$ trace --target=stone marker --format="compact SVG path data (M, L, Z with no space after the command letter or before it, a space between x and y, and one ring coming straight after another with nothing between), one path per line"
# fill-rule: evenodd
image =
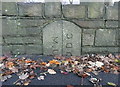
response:
M50 24L45 27L44 26L43 33L43 54L46 55L58 55L73 56L79 56L81 52L81 29L79 27L72 23L66 21L62 21L62 20L60 21L56 21Z
M81 50L81 29L79 27L72 23L65 21L63 21L63 55L66 56L80 56Z

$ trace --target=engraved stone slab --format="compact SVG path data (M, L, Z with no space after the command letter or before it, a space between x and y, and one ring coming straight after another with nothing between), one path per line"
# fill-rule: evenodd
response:
M63 55L66 56L80 56L81 50L81 29L76 25L72 23L65 21L63 21Z
M81 29L76 25L70 22L61 20L60 21L56 21L44 27L43 32L43 54L46 55L57 55L72 56L79 56L81 53Z
M56 21L46 26L43 30L43 54L46 55L62 55L62 21Z

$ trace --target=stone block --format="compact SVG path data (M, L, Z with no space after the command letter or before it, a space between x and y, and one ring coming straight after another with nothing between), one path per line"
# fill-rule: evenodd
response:
M23 30L26 30L26 35L37 35L42 36L42 29L41 29L37 27L33 27L29 28L23 28Z
M118 12L119 10L117 5L113 6L108 6L106 12L107 15L106 16L107 19L114 20L118 20Z
M98 46L116 46L117 42L116 44L116 32L117 34L116 30L108 29L98 29L96 32L95 45Z
M48 20L44 20L40 19L42 20L30 19L19 19L18 23L18 27L25 28L30 27L28 28L33 27L38 27L46 25L46 24L50 22Z
M11 19L7 18L9 19L2 19L2 35L15 35L17 32L17 21L15 19Z
M88 5L88 18L103 18L104 12L104 3L102 2L90 2Z
M72 21L81 27L88 28L101 28L102 27L103 28L104 27L104 23L106 22L102 21L87 21L83 20L85 21L76 20L72 20Z
M39 55L43 53L42 50L42 45L28 45L24 48L26 49L26 54L39 54Z
M14 44L22 44L23 42L23 37L4 37L5 39L5 43Z
M59 2L46 2L45 5L45 16L48 17L61 17L61 3Z
M38 16L42 17L44 12L43 11L43 4L41 3L18 3L19 9L19 15L22 16Z
M15 54L25 54L25 46L23 45L12 45L12 53Z
M106 23L106 27L109 28L117 28L118 26L118 21L107 21Z
M41 36L29 37L28 36L23 38L24 43L28 43L27 44L29 43L32 44L36 44L41 45L42 43L42 41Z
M5 54L12 53L12 45L4 45L6 46L2 46L2 54Z
M18 9L16 2L2 2L2 15L17 15L18 13L17 9Z
M99 53L103 54L114 53L119 53L120 52L119 47L82 47L82 52L83 54L90 53Z
M94 41L95 33L95 29L84 29L83 31L83 35L82 42L83 46L88 45L94 45Z
M64 5L63 8L63 13L64 17L69 18L85 18L86 14L86 10L85 6L77 5Z

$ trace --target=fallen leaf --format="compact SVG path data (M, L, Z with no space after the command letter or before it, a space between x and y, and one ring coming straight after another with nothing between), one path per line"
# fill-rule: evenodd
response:
M56 72L52 69L48 69L48 73L51 74L56 74Z
M24 73L26 74L22 73L22 75L19 76L19 79L23 80L29 77L28 73Z
M108 85L112 86L116 86L116 84L111 82L107 82Z

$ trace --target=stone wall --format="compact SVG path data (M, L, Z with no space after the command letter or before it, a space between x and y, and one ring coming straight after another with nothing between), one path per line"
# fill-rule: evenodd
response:
M86 3L82 3L79 5L61 5L61 3L57 2L35 3L24 3L18 2L20 3L10 2L2 2L2 15L0 16L0 20L2 20L2 40L0 43L1 46L2 44L2 50L3 54L9 53L16 54L20 53L21 54L26 54L31 55L29 54L50 55L56 54L67 55L79 55L89 53L116 53L120 52L119 47L120 46L119 41L119 35L120 29L118 25L118 2L117 4L116 2L114 6L109 6L105 3L100 2L98 3L94 2Z

